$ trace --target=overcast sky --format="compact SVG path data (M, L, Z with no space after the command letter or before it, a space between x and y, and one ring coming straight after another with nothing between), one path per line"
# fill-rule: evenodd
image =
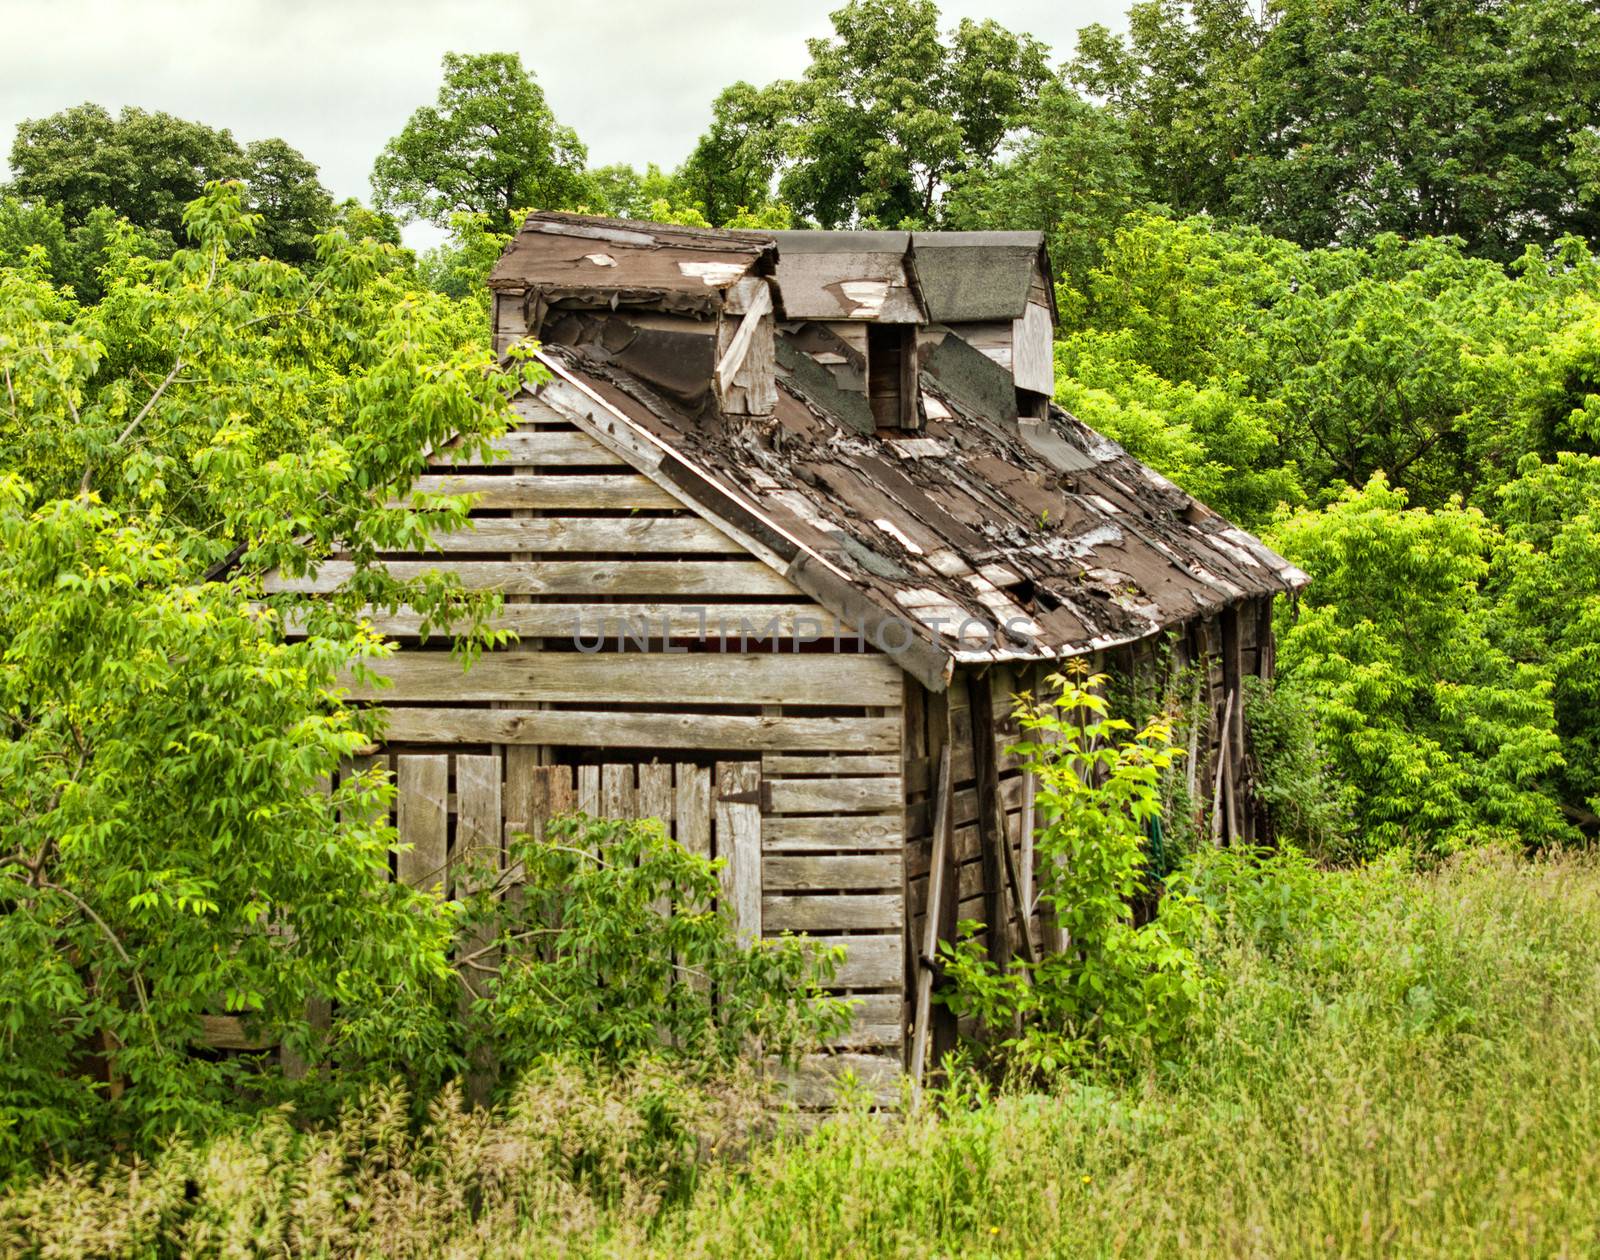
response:
M370 197L368 178L373 158L417 106L434 98L444 51L517 51L536 75L560 121L577 128L593 163L677 164L709 120L710 102L721 88L740 78L759 83L797 75L806 64L805 38L829 32L827 16L842 0L698 0L691 4L649 0L585 0L539 4L481 0L0 0L0 154L8 153L17 123L90 99L115 110L127 104L157 109L230 129L241 142L280 135L320 166L323 180L337 196ZM989 17L1046 41L1058 61L1070 53L1076 29L1096 20L1121 29L1126 0L948 0L941 6L947 26L964 16ZM429 233L407 231L413 245L432 239Z

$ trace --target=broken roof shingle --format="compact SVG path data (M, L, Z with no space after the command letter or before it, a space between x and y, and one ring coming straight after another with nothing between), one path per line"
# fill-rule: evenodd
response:
M557 374L551 399L575 418L627 450L633 434L646 436L653 470L693 504L755 544L759 554L931 685L942 686L954 663L1072 656L1134 641L1249 597L1292 591L1306 582L1304 574L1056 406L1045 421L982 414L925 370L919 384L932 405L924 431L904 438L863 432L805 372L781 367L778 408L769 420L731 425L703 412L692 416L622 369L566 347L548 346L538 352ZM599 418L587 400L598 400L608 415Z

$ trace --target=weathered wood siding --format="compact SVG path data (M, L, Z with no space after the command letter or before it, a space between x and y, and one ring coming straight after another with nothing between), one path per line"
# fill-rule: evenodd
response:
M463 670L442 635L422 642L416 612L373 610L372 623L402 646L376 669L389 686L351 688L356 699L384 705L390 718L380 758L398 781L397 823L407 847L395 873L412 882L438 881L447 896L459 836L494 837L559 804L610 817L658 816L689 848L726 861L723 890L743 936L801 933L847 947L837 987L859 1000L855 1026L839 1045L900 1060L905 1015L905 911L902 671L785 579L538 399L518 401L519 425L496 443L506 458L487 466L465 464L448 448L434 456L429 488L473 492L472 528L439 537L428 553L383 556L397 576L450 572L472 589L499 591L505 600L497 624L521 637ZM337 555L312 577L277 587L324 593L349 577L350 565Z

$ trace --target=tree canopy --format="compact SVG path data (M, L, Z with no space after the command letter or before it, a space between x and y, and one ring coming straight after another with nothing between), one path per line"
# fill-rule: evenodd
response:
M255 243L270 256L301 265L313 260L312 237L332 224L333 203L313 164L282 139L267 139L241 147L228 130L130 106L115 116L97 104L87 103L20 124L10 154L11 194L35 207L58 207L66 230L83 229L103 209L123 218L169 249L184 239L183 210L214 180L241 180L247 188L254 208L263 212L265 226Z
M443 60L444 80L434 105L418 108L373 164L372 184L377 207L446 227L453 213L485 214L497 222L517 208L564 208L580 201L585 190L583 174L587 153L574 131L558 123L539 86L516 53L446 54Z

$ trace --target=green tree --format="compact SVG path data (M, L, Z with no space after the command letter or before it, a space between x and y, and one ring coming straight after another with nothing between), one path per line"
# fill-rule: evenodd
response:
M1530 456L1524 460L1520 477L1500 489L1498 515L1507 541L1496 556L1496 587L1502 632L1515 652L1547 669L1554 683L1553 699L1564 759L1558 797L1569 817L1593 832L1600 829L1600 457L1568 452L1545 464Z
M244 154L247 166L243 177L249 194L250 208L261 217L255 243L270 257L299 266L310 264L316 258L315 238L332 226L334 219L334 200L318 179L318 168L280 138L249 143Z
M1316 706L1320 735L1337 769L1350 785L1358 832L1372 852L1395 843L1441 850L1500 835L1535 842L1569 835L1551 789L1565 766L1548 668L1516 659L1498 639L1495 601L1487 586L1502 535L1481 512L1452 503L1436 511L1407 507L1405 495L1376 476L1365 488L1349 491L1327 510L1293 516L1269 535L1274 547L1314 576L1297 612L1280 617L1278 669L1284 681Z
M1585 0L1453 0L1420 6L1397 0L1273 0L1256 11L1237 0L1145 0L1131 8L1126 37L1093 26L1081 31L1073 78L1125 119L1153 196L1179 214L1204 213L1250 222L1308 246L1366 242L1383 233L1460 236L1472 254L1509 261L1531 243L1544 246L1571 232L1593 240L1600 232L1600 190L1595 179L1600 100L1600 14Z
M712 123L674 176L689 199L700 206L708 221L721 227L740 214L763 211L774 203L774 182L782 159L780 125L788 115L791 92L781 83L761 90L741 80L722 91L712 105Z
M1528 243L1548 244L1565 233L1600 236L1600 199L1584 190L1580 147L1600 120L1600 12L1582 0L1455 0L1429 5L1278 0L1261 47L1246 155L1229 172L1237 213L1308 244L1369 239L1382 232L1460 236L1473 253L1509 261Z
M254 1058L211 1060L190 1052L203 1015L230 1012L301 1052L327 1051L353 1081L366 1069L431 1077L459 1062L438 1019L451 921L435 897L390 885L382 777L333 774L379 732L378 717L341 707L349 672L385 650L359 619L362 606L406 602L467 626L469 651L494 604L437 581L395 583L377 558L464 522L465 500L407 493L429 447L459 433L475 443L503 429L519 373L502 371L482 340L477 307L421 293L394 248L332 232L319 240L316 272L238 256L255 226L239 185L213 185L185 216L196 243L160 262L114 250L101 303L85 308L28 267L0 271L0 574L0 1007L0 1164L208 1126L249 1088L275 1089ZM336 547L354 559L357 575L331 599L264 593L264 573L304 574ZM324 1045L305 1017L309 997L334 998L340 1011ZM284 640L291 616L302 637Z
M1076 52L1067 69L1072 82L1102 102L1127 126L1131 147L1152 197L1180 216L1202 212L1225 214L1229 205L1227 180L1231 165L1241 151L1245 111L1252 89L1251 64L1260 33L1243 0L1140 0L1129 7L1127 36L1115 35L1099 24L1080 30Z
M942 38L935 0L854 0L830 14L834 36L807 41L811 60L800 81L779 81L760 90L738 83L718 97L712 122L681 174L714 221L728 222L738 205L759 212L776 171L781 202L824 227L930 225L937 223L941 199L956 176L992 161L1014 119L1030 107L1049 75L1044 46L1029 36L1014 34L992 21L964 21Z
M85 103L40 119L24 121L18 128L10 156L13 194L32 203L59 206L67 230L88 226L101 207L128 221L169 251L185 238L183 211L214 180L243 179L250 184L255 206L269 216L256 241L271 256L298 263L310 260L310 239L329 225L332 205L314 166L283 140L264 140L242 149L229 132L163 113L127 107L114 117L100 105Z
M542 91L516 53L461 54L448 52L443 59L444 81L434 105L419 107L374 163L372 182L377 208L446 227L454 213L484 214L497 222L518 208L563 208L581 203L587 191L583 170L587 152L574 131L558 123Z
M976 166L956 177L943 207L943 226L960 230L987 229L1043 230L1058 279L1073 293L1086 287L1087 273L1101 258L1101 245L1142 198L1142 175L1134 159L1125 123L1105 108L1089 104L1061 80L1046 83L1034 108L1020 117L1026 126L1002 148L1003 160Z

